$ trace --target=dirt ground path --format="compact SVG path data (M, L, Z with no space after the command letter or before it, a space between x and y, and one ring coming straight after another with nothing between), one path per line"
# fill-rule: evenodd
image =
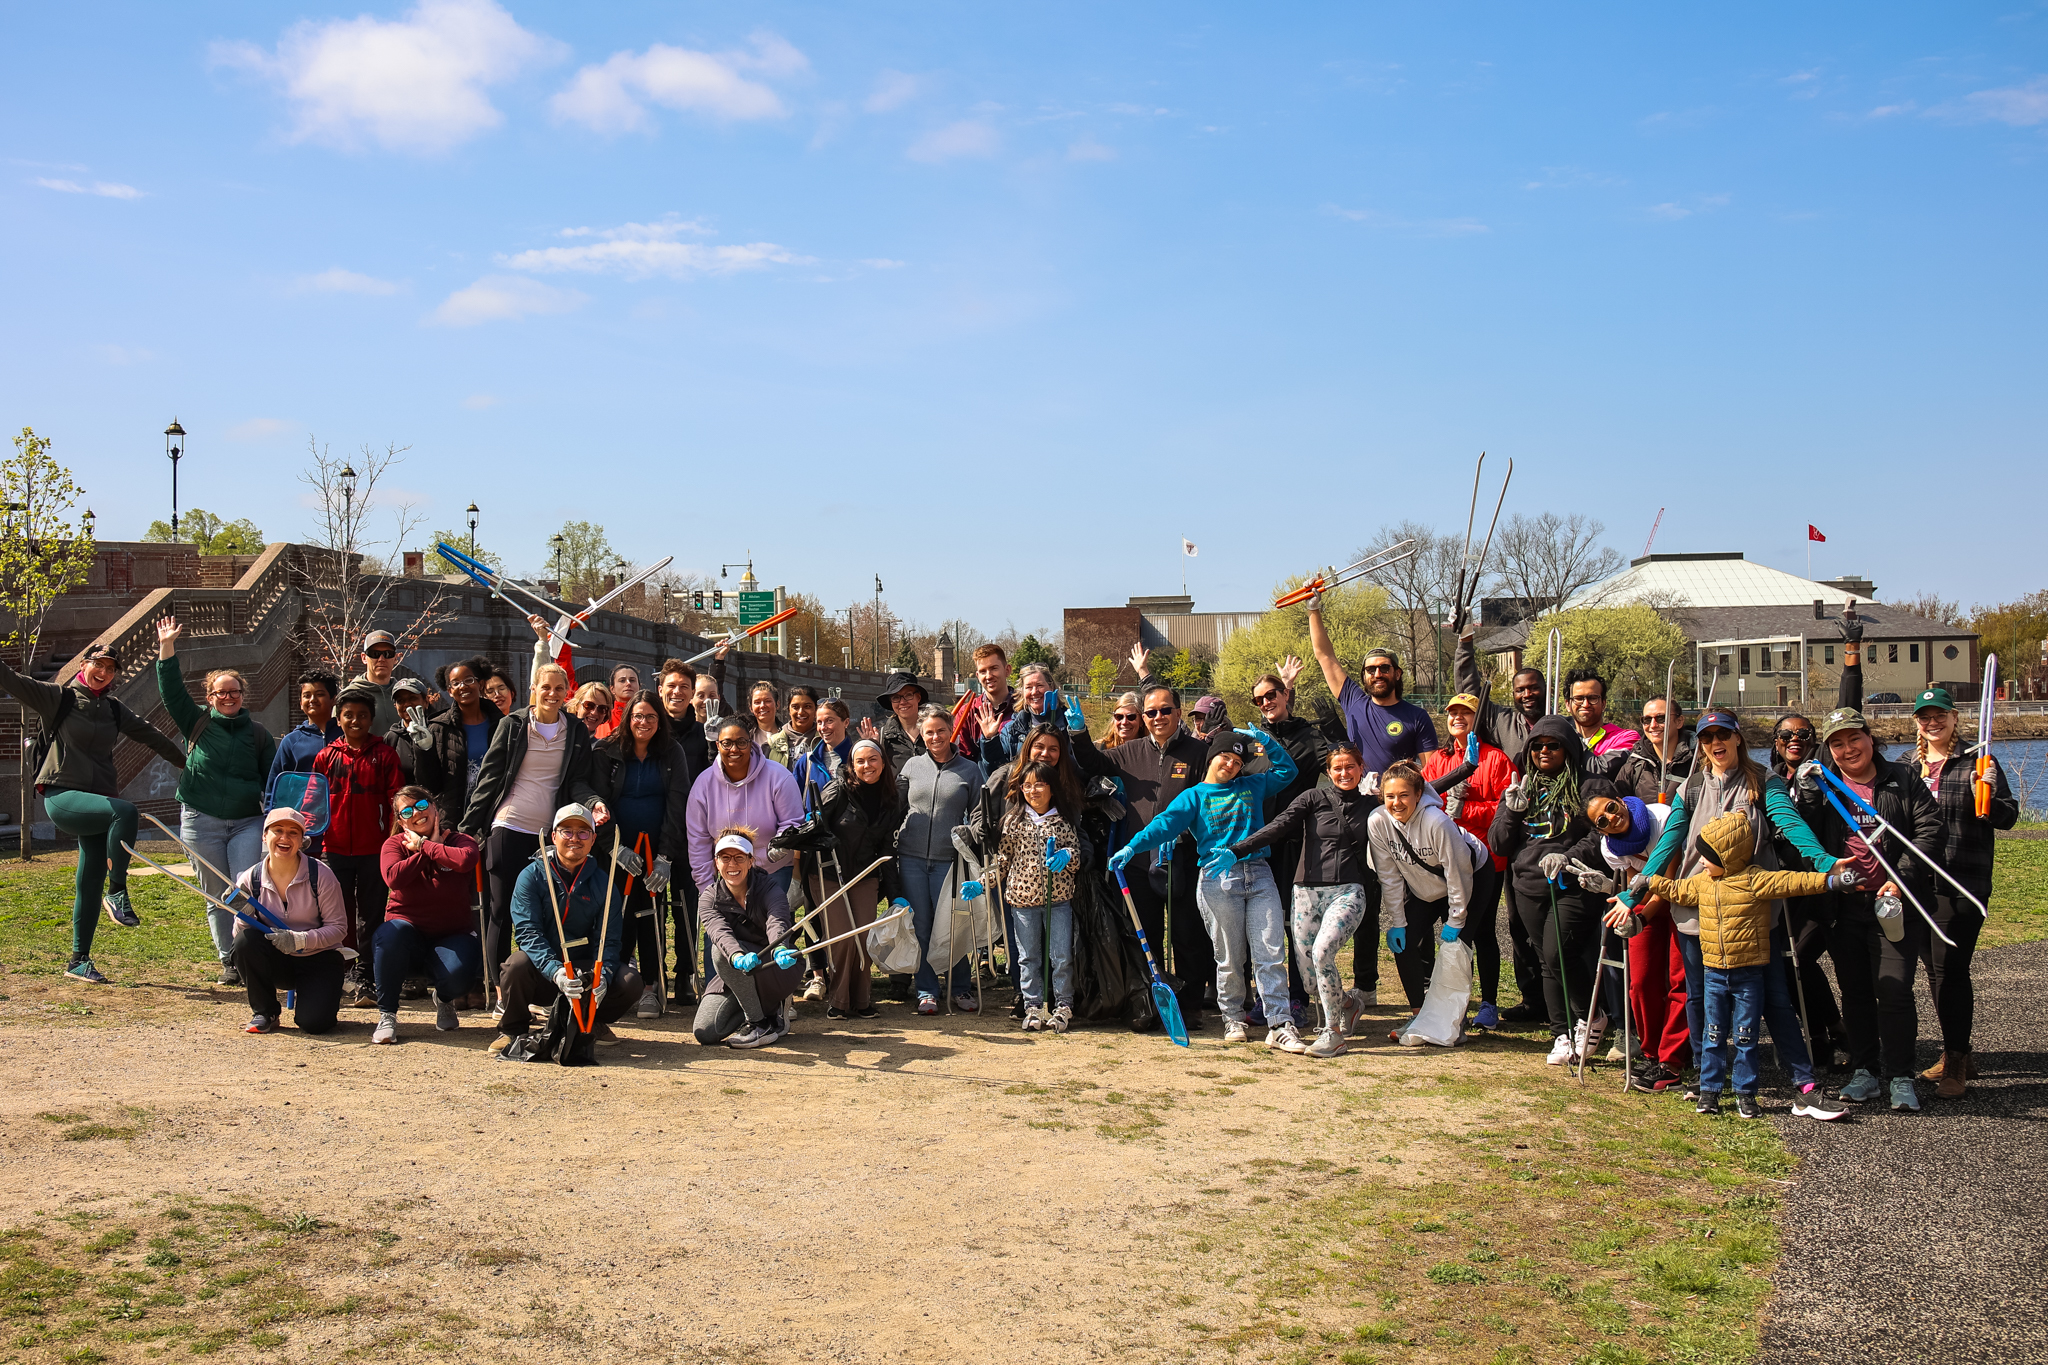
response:
M325 1360L366 1345L399 1354L423 1313L474 1320L461 1358L586 1359L594 1349L652 1360L1013 1360L1025 1341L1035 1362L1178 1357L1202 1351L1180 1320L1230 1319L1243 1300L1226 1254L1199 1255L1185 1234L1193 1211L1243 1213L1281 1192L1225 1177L1261 1157L1308 1164L1294 1186L1313 1188L1383 1156L1391 1177L1424 1180L1443 1155L1437 1139L1521 1114L1518 1093L1398 1096L1338 1108L1344 1091L1372 1080L1447 1068L1468 1079L1529 1064L1530 1043L1498 1039L1449 1055L1381 1047L1323 1064L1198 1037L1190 1055L1153 1036L1106 1030L1027 1038L1004 1017L920 1019L897 1006L853 1028L807 1016L784 1046L754 1054L696 1047L683 1020L627 1021L595 1070L488 1061L486 1016L442 1036L417 1007L403 1014L402 1046L370 1047L368 1011L350 1011L336 1035L241 1035L242 1005L229 991L174 993L147 1021L71 1026L43 1016L76 991L15 976L0 1024L0 1224L131 1205L150 1195L237 1202L382 1234L383 1252L310 1259L300 1271L321 1296L382 1295L393 1316L339 1315L300 1323L268 1359ZM65 1142L43 1113L140 1123L132 1141Z

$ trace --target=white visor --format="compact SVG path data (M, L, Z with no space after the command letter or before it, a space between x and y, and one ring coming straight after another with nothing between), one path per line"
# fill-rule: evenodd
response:
M714 847L714 855L729 849L739 850L751 858L755 852L752 843L744 837L736 834L727 834L718 839Z

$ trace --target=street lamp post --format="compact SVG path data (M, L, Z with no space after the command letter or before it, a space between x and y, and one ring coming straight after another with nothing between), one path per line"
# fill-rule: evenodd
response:
M354 527L353 520L353 497L356 490L358 475L351 465L345 463L337 477L345 502L343 535L344 543L344 553L353 552Z
M882 621L880 599L883 589L882 581L877 573L875 577L875 649L871 665L875 671L880 672L880 656L882 640Z
M556 575L556 589L558 596L564 592L564 585L562 581L562 557L565 545L565 536L558 534L551 538L551 543L554 549L554 560Z
M476 529L478 524L479 508L473 501L466 510L469 533L469 553L472 559L476 556Z
M177 542L179 525L177 479L178 462L183 454L182 447L186 434L176 417L165 430L168 457L172 468L172 490L171 542Z

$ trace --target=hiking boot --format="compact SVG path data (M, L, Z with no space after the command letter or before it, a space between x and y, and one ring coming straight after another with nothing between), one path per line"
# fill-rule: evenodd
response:
M1040 1007L1035 1004L1028 1004L1021 1022L1021 1029L1026 1032L1038 1032L1042 1030L1044 1023Z
M778 1020L771 1018L758 1024L749 1025L738 1034L727 1040L727 1046L737 1049L756 1049L770 1045L784 1035Z
M1480 1006L1473 1020L1473 1027L1480 1030L1489 1031L1497 1029L1501 1022L1500 1012L1495 1004L1488 1002Z
M1058 1005L1046 1018L1046 1022L1053 1032L1064 1034L1070 1030L1072 1021L1072 1008L1067 1005Z
M278 1021L271 1017L258 1014L251 1016L243 1031L249 1034L267 1034L276 1032L278 1028Z
M1947 1074L1947 1064L1952 1056L1960 1056L1965 1059L1965 1079L1977 1079L1979 1074L1974 1062L1974 1055L1971 1051L1953 1054L1945 1051L1941 1057L1930 1067L1920 1073L1920 1079L1935 1082L1942 1081Z
M1306 1049L1305 1055L1318 1058L1330 1058L1344 1053L1348 1046L1347 1038L1342 1031L1326 1027L1319 1035L1314 1043L1310 1044Z
M1740 1118L1753 1120L1763 1118L1763 1113L1756 1095L1739 1093L1736 1097L1737 1112Z
M243 984L242 978L237 968L228 959L222 958L217 983L228 987L239 986Z
M636 1005L635 1012L637 1017L643 1019L653 1019L661 1016L663 1003L658 987L651 986L644 990Z
M1912 1077L1896 1077L1890 1081L1890 1107L1894 1112L1903 1111L1919 1112L1920 1106Z
M125 928L138 928L141 922L132 905L128 891L124 890L106 892L104 900L105 909L108 916L115 924Z
M460 1027L457 1000L440 997L438 990L434 996L436 1011L435 1028L440 1031L454 1031Z
M380 1012L378 1022L373 1031L371 1040L373 1044L397 1044L397 1015L389 1012Z
M1794 1116L1808 1118L1822 1122L1829 1122L1842 1118L1847 1110L1825 1103L1818 1085L1809 1085L1794 1101L1791 1112Z
M816 1002L824 1000L826 996L826 983L823 974L813 973L806 983L802 995L803 1000L807 1002Z
M501 1058L514 1041L514 1036L500 1032L487 1047L487 1054L494 1058Z
M1719 1118L1723 1115L1720 1105L1721 1092L1714 1090L1700 1091L1698 1102L1695 1107L1695 1112L1702 1116Z
M1299 1055L1308 1052L1308 1045L1301 1039L1292 1021L1283 1021L1270 1029L1267 1035L1266 1044L1270 1049Z
M1857 1069L1849 1082L1838 1091L1838 1099L1853 1103L1863 1103L1877 1099L1885 1092L1881 1082L1866 1069Z
M1937 1096L1942 1099L1961 1099L1967 1095L1966 1077L1975 1073L1970 1063L1970 1053L1946 1052L1943 1059L1943 1071L1938 1079Z
M1242 1020L1224 1020L1223 1041L1227 1043L1241 1043L1247 1040L1247 1026Z
M1355 988L1345 991L1342 1009L1341 1020L1337 1026L1340 1032L1347 1036L1354 1034L1365 1009L1373 1002L1367 993Z
M1553 1044L1546 1058L1546 1064L1553 1066L1564 1065L1572 1056L1572 1039L1570 1034L1559 1034L1554 1037Z
M109 984L108 979L99 973L90 958L74 958L65 969L65 975L71 979L91 984Z

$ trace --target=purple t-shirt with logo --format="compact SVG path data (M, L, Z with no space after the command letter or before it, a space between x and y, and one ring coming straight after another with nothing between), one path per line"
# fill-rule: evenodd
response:
M1401 758L1419 761L1423 755L1438 748L1438 738L1429 714L1420 707L1402 700L1386 707L1374 701L1353 679L1347 678L1338 700L1351 742L1358 746L1366 772L1379 773Z

